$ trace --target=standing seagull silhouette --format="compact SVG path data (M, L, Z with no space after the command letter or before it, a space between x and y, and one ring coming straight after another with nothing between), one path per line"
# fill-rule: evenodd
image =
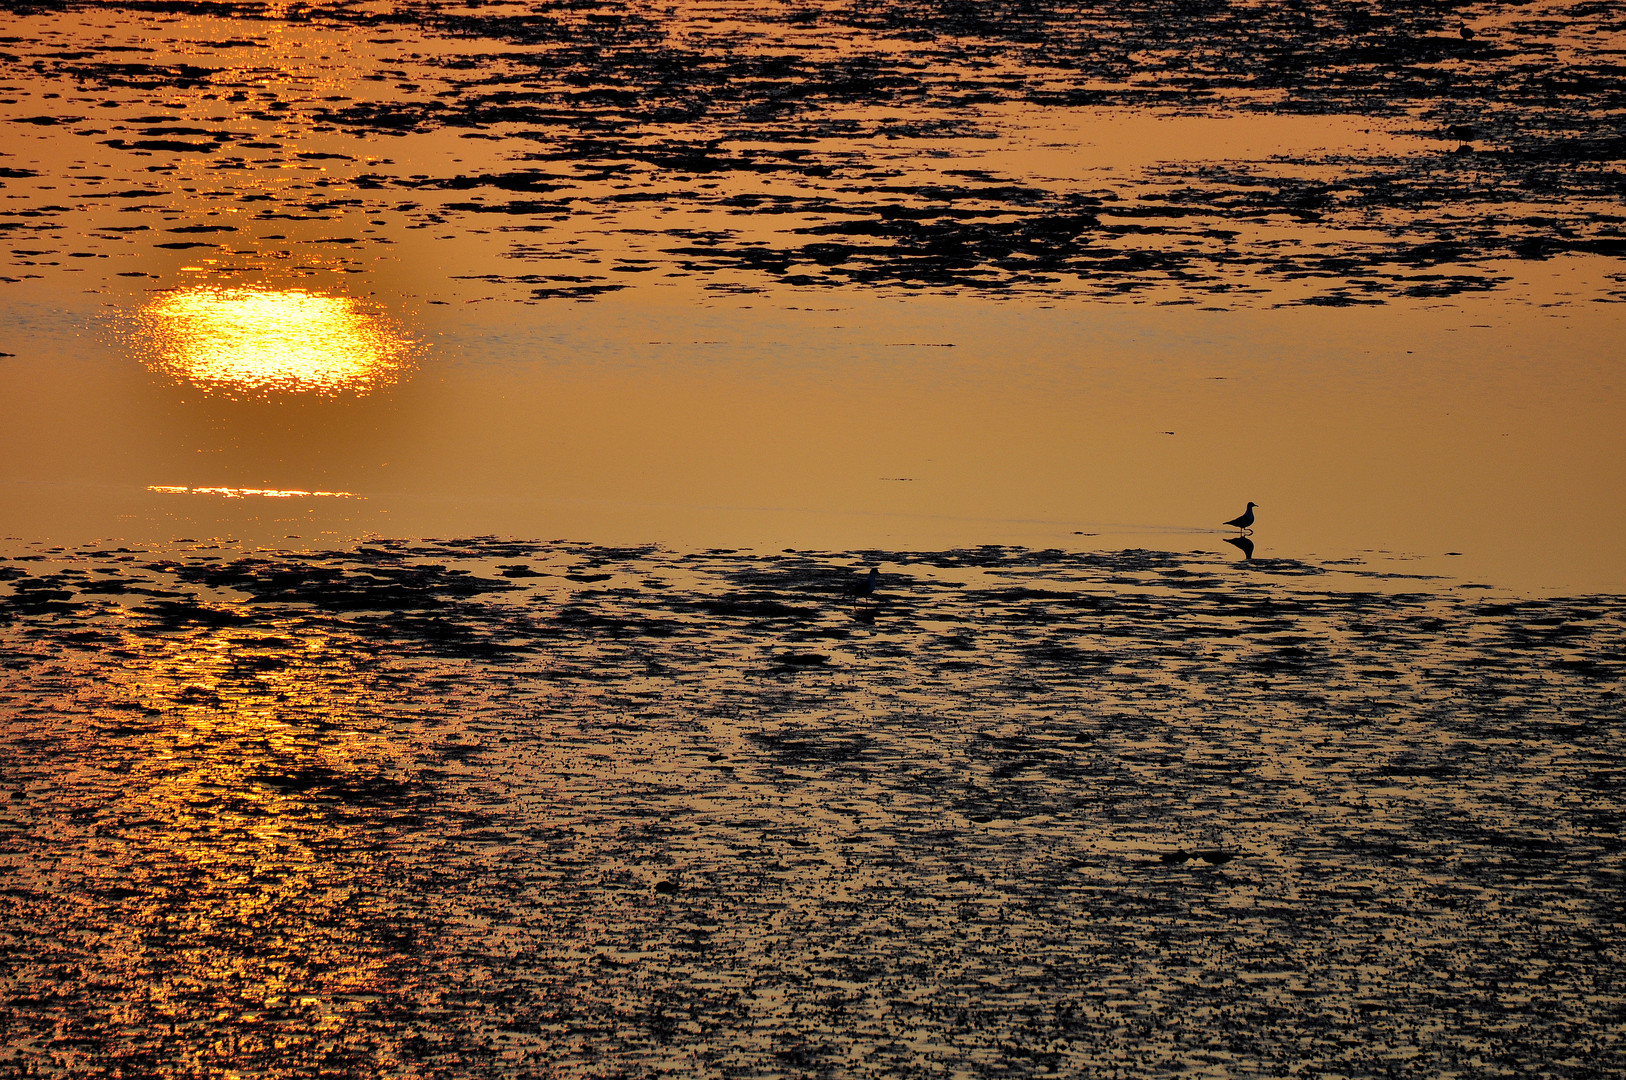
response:
M1257 504L1249 501L1243 514L1224 523L1224 524L1237 527L1246 533L1255 521L1254 509Z

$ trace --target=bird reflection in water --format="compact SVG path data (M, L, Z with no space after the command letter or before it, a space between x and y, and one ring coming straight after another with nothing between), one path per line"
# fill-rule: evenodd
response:
M1255 520L1254 510L1257 504L1249 500L1243 513L1237 517L1223 523L1238 528L1240 533L1235 537L1222 538L1228 543L1242 551L1245 560L1252 560L1254 552L1254 543L1248 535Z
M331 395L368 392L398 379L414 345L387 317L365 310L355 299L296 289L199 287L168 292L145 305L137 317L148 366L216 392L255 394L289 392Z

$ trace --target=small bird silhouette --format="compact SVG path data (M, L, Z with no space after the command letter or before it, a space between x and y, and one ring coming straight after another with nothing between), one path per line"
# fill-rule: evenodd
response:
M1464 23L1459 24L1459 35L1464 40L1472 40L1475 36L1475 31Z
M1243 514L1224 523L1230 526L1234 526L1246 533L1255 521L1254 509L1257 504L1249 501Z
M871 567L867 576L857 579L851 586L851 595L863 597L873 595L877 586L880 574L877 567Z
M1225 543L1235 546L1242 552L1245 560L1252 560L1255 547L1254 541L1246 535L1222 538Z

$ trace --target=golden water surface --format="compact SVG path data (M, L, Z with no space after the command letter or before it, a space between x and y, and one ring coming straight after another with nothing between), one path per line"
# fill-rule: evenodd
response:
M662 4L66 0L0 4L0 849L0 1076L519 1077L1340 1075L1622 1077L1626 754L1626 239L1618 104L1626 98L1626 5L1544 0L1358 4L680 0ZM1256 507L1249 536L1220 523Z
M325 394L364 393L398 377L410 343L383 317L366 311L352 298L298 289L195 286L164 294L141 309L142 343L150 367L211 390L242 393L301 392Z

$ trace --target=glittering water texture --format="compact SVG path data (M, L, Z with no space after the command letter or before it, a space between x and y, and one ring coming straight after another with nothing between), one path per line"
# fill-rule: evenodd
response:
M300 554L193 547L167 557L132 550L20 551L0 566L2 865L0 974L8 1069L45 1075L486 1076L1169 1076L1620 1076L1626 815L1621 704L1626 604L1616 597L1524 601L1441 583L1276 560L1241 563L1147 551L1086 555L993 548L927 554L699 553L468 539ZM875 596L854 595L861 561L884 567Z
M244 393L287 392L365 392L396 377L409 345L381 316L363 311L354 299L297 289L225 288L202 286L165 293L142 307L139 320L147 362L156 369L211 390Z

